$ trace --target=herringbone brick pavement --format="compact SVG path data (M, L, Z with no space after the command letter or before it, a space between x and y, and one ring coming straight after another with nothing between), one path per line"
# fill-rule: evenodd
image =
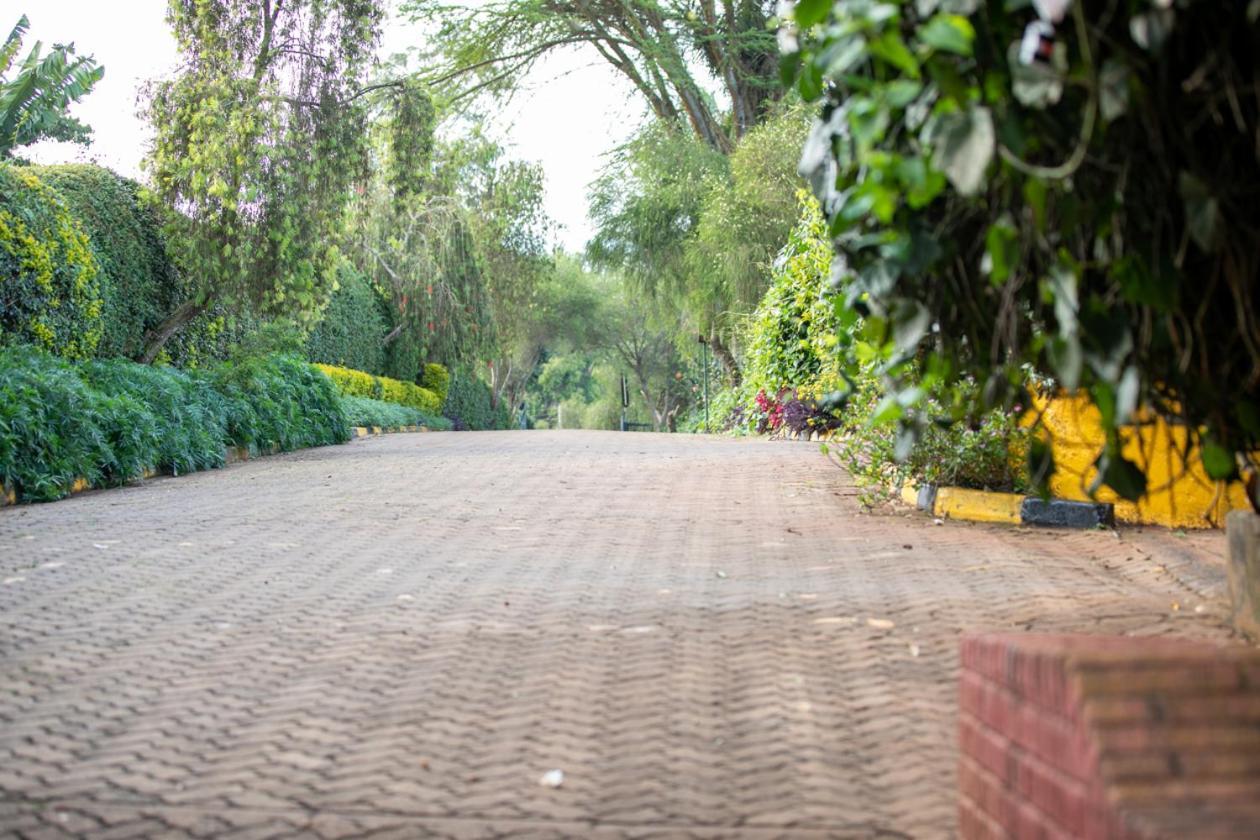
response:
M292 454L46 505L0 510L0 832L29 837L269 836L522 837L947 837L953 833L956 641L963 629L1072 630L1230 638L1224 627L1220 536L1036 532L861 513L845 476L811 445L641 434L517 432L396 436ZM553 768L566 774L559 789L538 783Z

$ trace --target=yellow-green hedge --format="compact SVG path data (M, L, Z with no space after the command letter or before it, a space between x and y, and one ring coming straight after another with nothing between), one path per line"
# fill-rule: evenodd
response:
M440 414L443 400L433 391L418 385L386 377L380 377L361 371L323 364L314 364L316 368L327 374L343 395L376 399L411 407L432 415Z

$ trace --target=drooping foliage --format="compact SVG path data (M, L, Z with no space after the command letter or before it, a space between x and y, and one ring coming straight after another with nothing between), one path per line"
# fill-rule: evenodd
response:
M587 48L623 76L636 90L660 121L687 124L700 141L724 154L764 116L783 91L776 80L774 37L767 27L774 5L763 0L722 0L698 3L675 0L660 2L590 3L571 0L504 0L466 5L439 0L407 0L402 8L416 20L434 27L441 52L431 76L434 81L457 84L456 99L485 90L496 92L510 91L539 59L557 49L578 47ZM730 103L730 116L719 111L717 91L711 89L710 78L720 86L722 98Z
M382 12L376 0L264 0L260 2L171 0L168 15L183 62L175 79L154 85L149 109L157 137L147 162L157 194L178 212L171 215L171 243L181 268L197 283L193 295L170 316L145 353L152 358L178 325L214 302L259 313L310 321L320 310L332 287L338 257L337 244L352 183L365 170L367 145L362 89L378 38Z
M99 267L85 232L60 195L29 170L0 163L0 344L29 343L69 358L89 358L95 353L103 331Z
M767 285L771 263L796 219L796 191L803 184L796 172L799 145L809 127L807 112L799 106L783 108L746 134L728 157L718 154L688 134L659 122L650 125L620 151L592 188L590 214L598 229L587 250L595 265L620 271L643 292L687 314L680 322L679 344L691 347L699 335L705 336L733 382L741 378L734 345L739 319L755 307Z
M1201 456L1209 476L1227 479L1260 443L1260 321L1255 308L1260 233L1251 221L1260 188L1260 102L1251 94L1258 41L1255 4L1206 2L1118 4L1079 0L1061 5L1066 14L1050 36L1030 5L971 1L898 3L809 1L796 5L784 64L804 98L823 101L823 111L802 159L837 237L836 288L866 319L891 389L880 415L897 418L911 434L926 422L918 401L935 384L977 380L974 409L1018 403L1029 369L1051 377L1063 389L1087 391L1100 409L1108 441L1097 463L1098 481L1131 500L1146 489L1142 467L1123 458L1123 428L1145 409L1185 424L1202 443ZM1052 468L1047 447L1033 447L1034 475L1044 479Z
M16 149L44 139L74 142L86 145L90 140L91 128L66 113L68 107L86 96L103 76L104 71L91 56L76 56L73 44L57 44L45 54L42 43L37 42L19 63L17 59L25 35L29 28L29 19L24 14L0 46L0 158L12 157Z
M440 116L426 89L411 80L376 97L376 164L368 183L354 202L349 255L385 302L390 326L384 340L384 370L394 378L415 380L427 361L489 371L497 398L510 384L502 377L503 361L521 341L519 325L550 265L546 232L551 224L542 208L543 182L539 166L506 159L503 147L487 138L478 119L463 117L445 138L434 137Z

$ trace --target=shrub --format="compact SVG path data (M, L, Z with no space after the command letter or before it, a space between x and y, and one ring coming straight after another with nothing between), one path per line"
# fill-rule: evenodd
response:
M114 360L75 364L30 347L0 348L0 479L27 501L56 499L67 494L78 477L98 486L125 482L152 468L175 473L223 465L226 446L245 446L256 452L276 447L283 450L345 441L349 434L345 411L330 381L301 360L291 357L268 357L191 372Z
M124 481L150 468L177 474L222 466L224 457L225 401L202 380L174 368L145 366L119 360L89 362L80 368L80 377L96 393L123 404L109 410L114 415L106 425L113 438L109 450L115 456L104 472L107 482ZM137 417L129 414L137 408L141 414Z
M425 365L420 384L436 394L440 403L444 403L450 387L451 375L445 366L435 363L430 363Z
M95 352L102 333L98 264L89 247L88 238L59 195L29 171L0 164L0 344L30 343L69 358L88 358Z
M309 336L306 347L307 357L312 361L378 374L384 373L385 353L384 339L388 331L388 325L381 308L381 301L364 276L347 263L343 263L338 272L339 288L334 292L322 317Z
M106 442L96 422L97 397L80 378L72 364L28 347L0 348L0 479L23 499L40 500L59 498L67 493L76 478L84 477L93 482L100 478L103 463L108 460L105 451ZM134 406L118 404L104 407L114 416L125 420L124 415L135 410ZM135 423L136 434L142 437L146 434L140 423Z
M233 445L249 447L254 453L274 446L287 450L344 442L349 436L349 426L335 386L329 379L303 360L293 356L276 356L265 358L251 358L219 365L205 372L213 387L227 399L227 436Z
M450 419L456 431L475 430L506 429L510 424L507 406L502 404L495 406L490 388L471 371L452 371L450 375L449 388L442 410L443 415Z
M394 427L412 425L422 425L432 430L445 431L452 429L450 421L443 417L425 413L416 409L392 403L362 397L342 396L342 403L350 426L367 426Z
M1017 412L1006 413L996 409L970 422L954 422L952 413L941 403L940 394L926 398L916 437L903 434L890 424L878 422L878 415L885 410L886 396L882 383L871 372L859 378L844 407L842 432L830 444L848 471L855 477L867 500L879 499L904 482L1012 492L1025 492L1029 485L1025 464L1031 433L1019 425Z
M919 381L926 376L945 386L977 382L975 410L1027 404L1027 369L1053 378L1065 391L1087 393L1098 409L1106 440L1095 463L1098 482L1131 501L1148 489L1144 468L1124 455L1137 419L1158 417L1186 428L1185 458L1197 452L1210 479L1233 479L1260 447L1260 312L1256 307L1260 231L1253 210L1260 195L1260 111L1252 96L1260 35L1255 2L1032 3L1045 15L1065 18L1057 29L1043 27L1027 2L823 2L796 3L780 39L787 49L783 69L806 100L822 100L822 110L801 160L827 213L844 268L836 277L847 303L864 313L905 433L915 433L913 410L928 391ZM1055 471L1050 447L1034 446L1034 466L1040 485ZM1260 482L1250 480L1251 503L1260 510Z
M99 269L98 277L102 302L102 334L97 356L137 358L144 348L145 335L187 297L178 273L167 254L159 209L141 199L141 185L102 167L88 164L33 167L29 171L58 193L87 236Z
M431 415L440 414L441 402L433 391L415 384L373 375L360 371L322 364L313 365L327 375L335 384L342 395L382 400L414 408Z

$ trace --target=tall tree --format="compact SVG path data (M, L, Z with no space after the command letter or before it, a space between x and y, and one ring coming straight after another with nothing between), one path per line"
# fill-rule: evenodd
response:
M620 270L643 293L669 302L686 316L680 343L694 344L697 333L705 335L731 381L738 383L741 373L732 341L741 316L752 311L767 286L771 263L796 219L795 191L804 183L795 172L800 145L809 129L808 113L800 107L782 109L744 136L730 155L723 156L685 132L655 121L619 151L593 187L590 213L598 229L587 250L596 265Z
M68 106L86 96L103 76L104 71L91 56L76 56L73 44L57 44L45 55L42 42L37 42L19 64L14 64L29 26L29 19L24 14L0 47L0 159L12 156L14 149L45 139L88 144L92 129L66 113ZM16 71L10 79L6 77L16 66Z
M403 11L434 29L443 51L432 80L459 82L456 98L485 90L509 90L540 59L554 50L577 46L592 50L632 84L659 119L672 123L684 119L703 142L724 153L765 116L769 105L780 97L774 36L768 29L773 4L760 0L499 0L467 6L445 0L405 0ZM730 119L720 111L718 90L730 107Z
M147 163L157 195L173 208L171 239L182 269L195 280L195 292L153 332L143 358L151 361L178 327L214 303L303 320L314 318L331 289L338 257L336 245L351 187L366 165L366 135L362 97L366 73L373 61L382 14L378 0L171 0L167 15L184 62L175 78L153 86L150 111L157 137Z

